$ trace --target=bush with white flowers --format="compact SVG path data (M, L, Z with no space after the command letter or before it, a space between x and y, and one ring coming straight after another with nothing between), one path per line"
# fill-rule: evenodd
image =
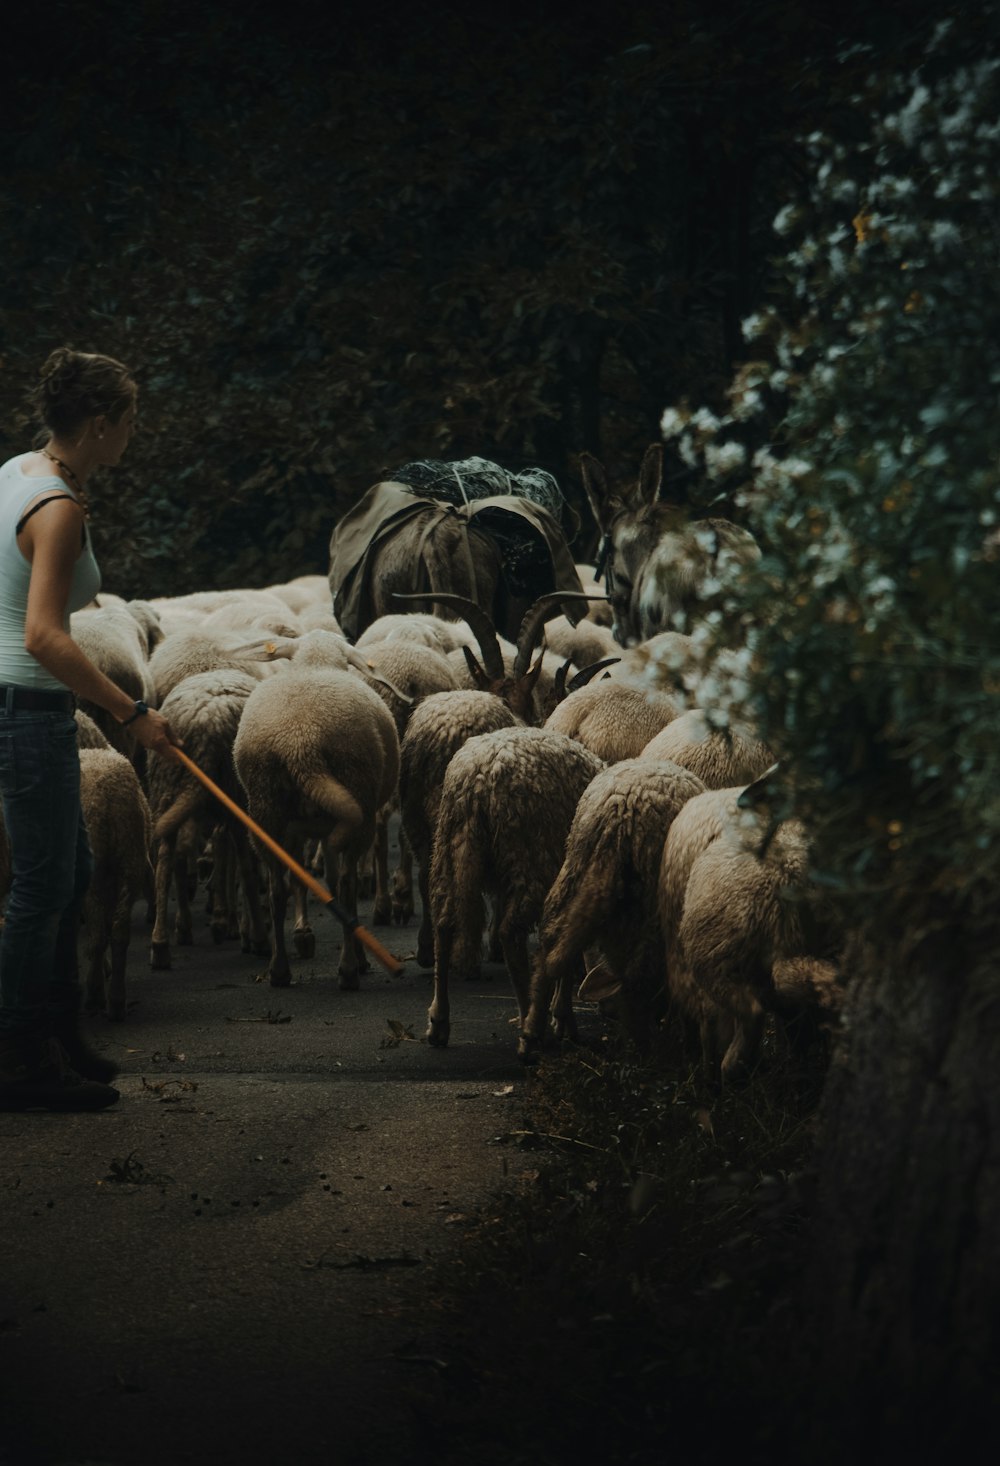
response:
M918 75L874 76L854 101L859 124L852 142L816 135L809 140L813 169L808 191L782 209L775 223L784 251L785 305L746 321L744 334L761 359L747 362L732 383L724 415L668 408L661 425L687 462L699 464L712 490L734 491L765 554L749 598L723 618L752 659L747 707L784 759L799 807L819 831L823 866L831 883L866 900L927 887L985 906L994 899L1000 840L1000 238L1000 65L984 43L999 17L992 4L975 21L947 20L938 26Z

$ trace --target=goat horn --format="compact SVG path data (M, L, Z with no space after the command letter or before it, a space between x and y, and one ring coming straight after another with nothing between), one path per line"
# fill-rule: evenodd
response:
M528 669L533 651L540 638L542 628L547 620L551 618L557 606L565 601L600 599L606 599L603 595L591 596L582 592L556 591L540 596L525 614L516 637L517 651L512 675L516 678L522 676Z
M619 662L622 658L616 657L610 657L587 665L577 672L567 685L567 692L572 692L586 685L602 671L609 666Z
M497 634L490 616L476 603L456 593L434 592L394 593L393 600L419 600L448 605L460 611L475 635L483 657L483 667L488 677L495 681L501 681L506 674Z

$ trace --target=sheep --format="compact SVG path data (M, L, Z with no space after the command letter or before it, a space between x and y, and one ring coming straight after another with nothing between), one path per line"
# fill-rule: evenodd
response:
M439 790L449 758L473 734L493 731L509 721L497 708L498 701L509 710L512 722L537 722L541 711L534 691L541 671L541 658L531 665L531 656L548 613L563 596L543 595L523 618L510 666L506 664L500 640L487 614L476 604L455 595L433 597L463 612L479 644L481 663L467 647L448 655L449 664L457 654L476 685L472 690L461 686L446 703L434 703L434 717L420 719L412 737L403 738L407 745L406 768L401 780L404 837L417 860L423 911L417 949L417 962L426 967L433 965L433 938L428 915L427 893L432 827L426 812L436 810ZM406 920L413 910L412 867L405 853L395 876L391 910L396 920ZM454 724L450 723L445 707L454 708ZM484 697L468 696L476 690Z
M432 843L445 775L453 755L475 735L515 726L518 721L508 705L499 697L485 691L467 690L432 694L415 708L401 744L399 786L402 831L417 866L423 916L417 940L416 960L422 968L434 966L433 934L428 888ZM403 868L398 872L393 898L395 919L403 921L412 910L412 874Z
M134 616L124 606L108 605L74 612L69 620L72 637L91 660L132 699L154 703L155 695L146 652L146 638ZM107 738L111 746L120 752L131 754L136 746L134 738L109 712L86 699L81 699L80 705Z
M621 659L623 653L608 627L583 618L574 627L564 615L555 618L546 625L546 644L550 651L560 658L569 660L579 669L607 658Z
M499 939L522 1023L528 1009L528 935L540 918L544 900L562 864L566 838L579 797L604 766L592 752L561 734L531 727L512 727L476 736L455 753L448 766L441 795L431 861L429 895L435 942L434 994L428 1013L427 1041L436 1048L447 1045L450 1034L449 983L453 970L467 976L477 968L483 925L483 893L494 896Z
M572 737L593 751L604 761L611 762L637 757L652 737L673 720L681 710L677 701L666 694L651 690L645 691L623 684L602 679L574 691L561 702L546 719L545 727Z
M161 706L177 684L189 676L215 671L238 671L259 680L274 670L273 664L282 649L274 640L261 630L258 635L214 634L198 629L172 631L154 651L150 659L149 670L153 681L157 705Z
M386 613L371 623L354 644L360 651L387 641L401 640L425 645L445 655L459 649L465 645L475 645L475 635L468 623L447 621L433 613Z
M333 884L339 859L343 863L339 891L341 903L353 919L357 914L357 862L373 841L377 813L393 796L398 775L399 743L394 720L379 696L353 673L309 665L308 653L304 662L297 658L282 677L259 683L247 700L234 746L234 760L252 818L284 847L299 847L306 838L322 839L328 883ZM289 986L291 976L284 936L287 889L284 869L268 851L262 851L268 871L272 928L272 952L268 971L272 987ZM357 989L364 954L347 924L338 971L341 989Z
M597 946L621 987L625 1021L635 1042L643 1047L651 1036L654 1005L663 987L663 946L657 911L658 880L664 842L672 821L685 803L705 790L697 776L671 762L640 758L616 762L595 777L580 797L569 832L562 866L544 903L532 979L530 1004L519 1041L519 1056L532 1063L545 1036L553 990L558 994L553 1014L557 1035L575 1037L570 981L587 948Z
M175 933L178 944L191 944L193 936L187 873L206 834L219 827L213 843L217 860L224 863L231 849L240 870L246 912L245 951L265 952L267 948L257 890L257 878L243 826L226 814L208 792L178 760L156 759L149 763L149 798L155 822L155 920L151 937L150 962L154 969L168 969L171 964L167 922L168 895L174 873L178 904ZM180 681L163 702L162 710L189 757L232 798L239 802L243 794L233 774L232 751L242 710L259 681L246 673L229 669L198 673ZM233 921L221 905L212 910L212 936L218 943L228 935ZM225 893L225 880L218 881L221 895Z
M265 633L278 637L294 637L300 635L303 629L301 622L281 598L262 592L246 592L242 598L226 603L205 616L201 629L207 634L252 633Z
M332 610L328 579L324 574L306 574L284 583L273 584L265 588L265 594L280 598L296 616L300 617L316 608L321 608L332 615Z
M111 744L91 717L78 708L74 714L78 732L78 746L81 750L88 749L110 748Z
M126 1011L125 975L133 904L148 887L150 872L151 813L137 775L130 761L114 750L89 748L81 750L81 804L94 859L93 875L83 905L79 948L84 985L84 1006L91 1011L104 1010L111 1021L124 1019Z
M708 791L691 799L675 817L664 843L658 886L658 905L666 959L668 992L681 1016L698 1024L705 1071L731 1081L747 1071L756 1057L765 1009L786 1013L794 1009L837 1008L840 992L835 969L828 962L829 938L805 940L810 924L807 906L788 903L786 887L802 889L806 879L808 850L801 827L796 821L780 825L766 850L759 854L765 832L762 817L741 806L750 791L735 787Z
M641 753L641 757L656 760L671 760L697 775L709 790L747 784L755 780L775 763L774 755L770 748L745 727L712 728L705 713L699 709L691 709L676 718L650 740Z
M373 689L380 695L393 716L401 741L414 708L427 696L455 689L455 681L445 655L427 645L398 638L370 644L364 650L365 660L370 670L386 681L373 683ZM375 857L375 901L372 917L373 924L388 924L393 917L388 868L388 826L389 806L379 812L376 824ZM399 690L406 694L405 698L399 697ZM410 881L412 911L412 875ZM407 859L405 847L402 858Z

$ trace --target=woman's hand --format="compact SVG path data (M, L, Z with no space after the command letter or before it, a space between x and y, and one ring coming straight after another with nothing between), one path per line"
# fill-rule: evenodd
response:
M183 746L174 734L167 719L160 712L150 708L146 713L137 718L129 724L129 730L142 746L157 755L170 757L169 750L175 746Z

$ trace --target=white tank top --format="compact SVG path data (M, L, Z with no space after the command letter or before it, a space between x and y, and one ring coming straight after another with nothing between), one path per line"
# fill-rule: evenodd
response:
M29 476L22 471L21 464L30 455L22 453L0 466L0 683L30 688L62 690L64 686L26 650L24 643L27 600L31 566L17 544L16 527L29 504L48 492L61 492L75 497L61 478L54 476ZM97 593L101 583L100 572L92 550L89 529L85 526L83 548L74 566L64 626L68 634L70 628L69 615L89 603Z

